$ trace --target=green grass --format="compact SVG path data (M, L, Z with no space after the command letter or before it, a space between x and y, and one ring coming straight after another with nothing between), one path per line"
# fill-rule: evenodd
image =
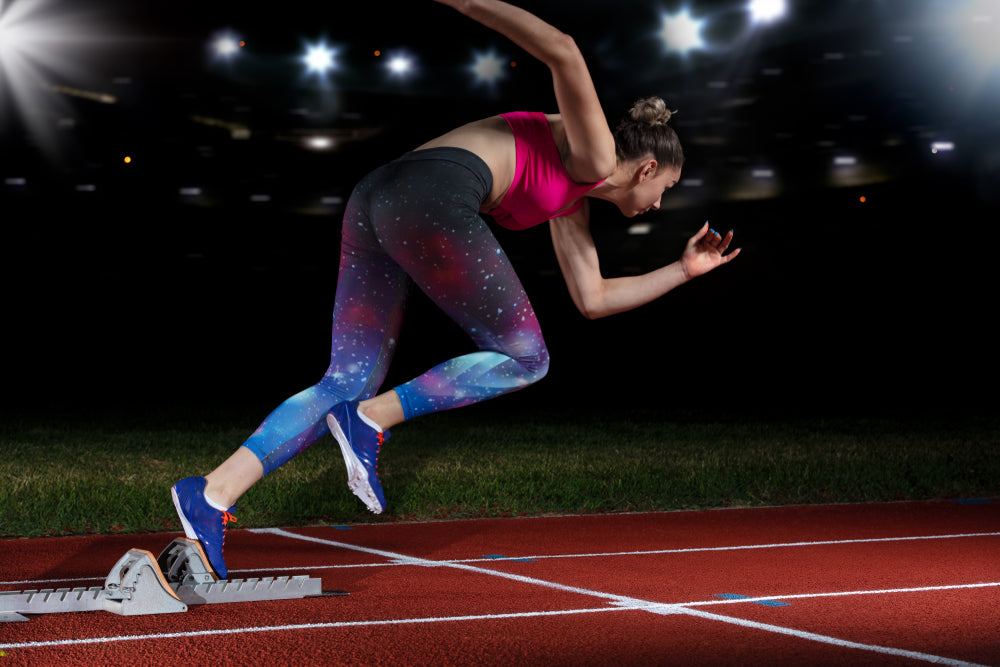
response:
M712 420L642 411L604 416L566 412L517 413L517 418L489 410L470 408L426 417L396 427L380 458L380 472L390 505L385 515L371 515L347 489L341 455L329 436L255 486L238 504L238 528L465 517L632 511L915 499L996 497L1000 475L1000 418L968 418L947 421L874 419ZM5 418L0 428L0 534L5 537L180 530L167 490L176 479L209 471L231 453L258 424L250 418L163 414L159 415L46 419L18 416Z

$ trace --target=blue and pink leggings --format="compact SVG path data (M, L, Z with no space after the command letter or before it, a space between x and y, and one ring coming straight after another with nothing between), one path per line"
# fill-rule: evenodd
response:
M348 202L344 218L341 257L333 317L331 363L322 380L279 405L244 444L261 460L266 474L283 465L326 433L325 415L339 402L375 396L386 375L402 324L406 294L414 283L471 337L479 351L452 358L394 389L400 398L406 418L471 404L522 388L542 378L548 370L548 353L533 308L510 262L478 211L490 192L493 178L486 164L474 153L450 147L414 151L372 172L358 184Z

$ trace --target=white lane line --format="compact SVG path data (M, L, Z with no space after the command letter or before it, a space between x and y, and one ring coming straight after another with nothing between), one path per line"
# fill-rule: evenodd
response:
M40 648L75 645L100 644L129 641L168 639L178 639L239 633L252 633L362 627L490 620L561 616L592 613L599 613L631 610L626 607L603 607L599 608L585 608L570 610L458 616L333 622L274 626L257 626L155 634L114 636L0 644L0 650Z
M913 541L992 537L1000 537L1000 532L984 532L941 535L851 539L802 542L770 543L751 545L735 545L715 547L699 547L651 550L643 550L570 554L524 555L506 556L502 559L488 558L453 559L432 561L441 565L469 563L494 563L502 561L621 557L632 556L682 554L689 553L718 552L786 548ZM231 572L276 572L283 571L390 567L408 563L392 561L384 563L370 563L276 568L235 569ZM275 528L247 529L253 533L272 533ZM304 535L297 539L306 539Z
M689 607L762 602L773 600L778 601L797 599L809 599L869 595L881 595L959 590L1000 587L1000 582L983 582L978 583L901 588L827 592L750 597L734 599L724 599L678 603L678 606Z
M882 654L924 661L934 664L951 665L957 667L985 667L978 664L919 652L889 647L870 645L775 625L730 617L692 609L687 611L687 614L710 620L719 621L743 627L765 631L833 645L840 647L876 652Z
M521 559L534 560L656 555L786 548L912 541L973 538L982 537L1000 537L1000 532L985 532L942 535L852 539L803 542L771 543L751 545L737 545L714 547L699 547L653 550L646 550L568 554L529 555L511 556L501 560L516 560ZM335 569L391 567L406 563L389 562L383 563L343 564L337 565L234 569L229 571L242 573L296 571ZM44 579L0 581L0 586L91 581L103 581L107 576L102 574L98 576L61 579ZM465 563L495 563L499 559L485 558L433 561L440 564ZM274 529L247 529L252 533L268 533Z
M973 663L907 650L855 642L818 634L711 613L675 604L657 603L553 582L465 564L429 560L351 544L296 534L282 529L267 529L262 532L304 541L328 545L380 556L395 562L428 567L445 567L469 571L540 586L600 598L615 606L661 614L683 614L745 627L777 633L841 647L864 650L887 655L900 656L940 664L952 665L958 667L984 667Z
M882 538L867 538L800 542L772 543L749 545L737 545L714 547L700 547L618 552L579 554L567 554L528 556L512 556L504 559L518 558L538 560L557 558L580 558L639 555L657 555L769 549L880 543L912 541L955 539L985 537L1000 537L1000 532L985 532L983 533L971 533L940 535L892 537Z
M281 529L266 529L261 531L269 534L346 549L383 557L395 563L423 567L442 567L461 570L503 578L532 585L536 585L591 597L598 597L610 603L628 606L658 604L625 596L598 592L593 590L566 585L516 574L503 572L461 563L430 560L346 543L300 535Z
M0 644L0 650L31 649L151 640L176 639L222 635L233 633L239 634L400 625L501 620L561 616L619 611L646 611L654 613L663 613L661 608L668 605L654 605L644 606L622 606L551 611L496 614L338 622L233 628L182 632L56 640ZM858 643L773 625L713 614L696 610L685 610L686 614L754 629L763 630L843 647L876 652L957 667L989 667L983 665L917 652Z
M832 645L959 667L984 667L978 664L913 651L860 643L794 629L711 613L691 608L702 605L747 603L762 600L806 598L835 596L929 591L1000 586L1000 582L876 591L858 591L804 594L683 603L657 603L583 588L568 586L549 581L472 566L463 561L436 561L324 539L306 536L279 529L255 529L254 532L270 534L357 551L386 558L391 562L385 565L408 565L426 567L448 567L599 598L613 606L559 611L362 621L256 627L128 636L118 636L0 644L0 650L105 643L142 640L169 639L224 634L231 632L247 633L369 626L558 616L609 611L634 610L660 614L682 614L795 637ZM671 553L697 551L711 551L782 546L804 546L866 542L994 536L1000 533L981 533L938 536L809 542L765 545L674 550L662 550L654 552L623 552L608 555L628 555L638 553ZM495 559L481 559L495 564Z

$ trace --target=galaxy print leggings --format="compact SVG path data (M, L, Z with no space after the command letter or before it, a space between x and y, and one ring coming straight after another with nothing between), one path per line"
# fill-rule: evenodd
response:
M473 153L452 147L414 151L372 172L358 184L348 202L344 218L340 268L335 299L330 366L320 382L288 399L274 410L244 444L261 460L267 475L326 434L325 415L340 401L373 397L386 376L403 319L406 294L414 283L469 335L478 350L449 360L396 388L406 419L485 400L526 386L542 378L548 370L548 354L533 308L510 262L477 210L492 188L492 176L486 164Z

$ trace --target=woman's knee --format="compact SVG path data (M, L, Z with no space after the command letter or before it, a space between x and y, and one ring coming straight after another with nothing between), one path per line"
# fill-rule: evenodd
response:
M512 358L522 367L526 370L526 378L529 384L539 381L547 375L549 369L550 361L549 353L544 343L541 343L529 352L527 351L518 354Z

